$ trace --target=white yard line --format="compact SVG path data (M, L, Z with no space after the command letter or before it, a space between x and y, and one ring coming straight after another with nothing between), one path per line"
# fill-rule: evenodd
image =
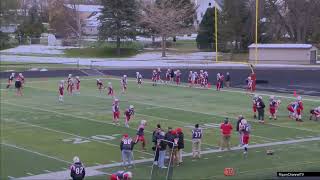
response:
M282 141L269 143L253 145L249 146L249 151L251 149L263 147L268 147L278 145L282 145L300 143L304 142L319 141L320 137L316 137L314 138L300 139L296 140ZM27 179L31 180L36 179L69 179L69 171L57 171L59 172L55 172L46 174L42 174L34 176L24 177L18 179L23 179L27 180ZM86 172L95 171L105 168L119 167L122 166L122 163L113 163L111 164L107 164L96 166L88 167L86 168ZM151 162L155 159L151 158L147 159L136 160L132 163L137 164ZM228 150L219 151L221 150L205 150L207 151L202 151L201 154L209 154L222 152L226 152ZM231 151L238 151L244 149L241 147L235 147L231 148ZM182 155L185 157L191 157L193 153L187 153Z
M14 122L27 125L30 126L35 127L49 131L57 133L64 134L72 136L77 137L88 140L94 141L100 143L109 145L118 149L119 149L119 145L114 144L98 140L91 138L89 138L82 136L71 133L66 132L53 129L52 129L45 127L44 127L30 123L25 122L21 121L12 120L10 119L4 118L4 120L10 122ZM137 150L134 151L150 155L152 156L153 154Z
M48 155L35 151L31 150L21 147L11 144L9 144L1 142L0 144L6 146L17 149L31 153L44 157L51 159L53 159L57 161L62 162L69 164L73 162L68 161L52 156Z

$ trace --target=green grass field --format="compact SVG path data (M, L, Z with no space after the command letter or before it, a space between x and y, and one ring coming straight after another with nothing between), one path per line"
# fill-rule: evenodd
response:
M5 90L6 79L1 80L1 179L7 179L67 170L74 155L78 155L88 169L109 174L122 168L113 163L121 162L119 146L121 135L127 133L134 137L140 120L144 119L148 122L146 131L147 145L147 151L142 151L140 143L135 147L134 156L136 160L147 160L153 157L151 134L156 125L160 123L164 129L168 127L182 127L185 134L185 153L191 153L191 128L195 123L199 123L205 128L202 149L208 152L199 160L194 160L188 156L184 158L184 164L179 167L174 167L172 173L172 179L224 179L223 168L230 167L235 169L236 175L231 179L265 179L274 177L276 172L280 170L299 171L319 171L320 161L320 141L307 141L313 137L320 137L320 122L308 120L308 112L311 107L319 106L320 97L304 97L305 112L304 117L305 122L299 123L288 119L286 108L287 104L293 100L289 94L280 94L282 102L279 112L279 117L278 121L268 120L263 126L252 119L251 106L251 98L242 91L234 89L227 91L218 92L210 90L171 86L164 85L155 87L148 83L144 84L142 88L137 88L135 81L129 81L128 94L120 95L120 85L118 77L102 77L105 83L111 81L120 100L120 106L122 115L125 108L131 104L135 106L136 114L134 118L130 123L130 128L125 128L122 116L120 127L112 125L111 98L99 93L95 84L96 77L83 77L81 83L81 94L72 96L66 95L64 104L58 103L58 96L57 85L60 79L56 78L27 79L23 97L16 97L13 89ZM220 132L217 125L223 121L225 117L231 118L234 126L236 122L236 117L242 113L250 122L252 126L251 146L264 145L261 147L249 148L249 156L245 160L241 150L235 150L227 152L211 152L219 148ZM150 179L151 162L137 163L132 170L135 179ZM153 175L153 179L165 179L166 172L156 168ZM94 174L86 179L107 179L106 175ZM235 131L232 136L232 146L238 146L238 137ZM275 155L271 156L266 155L267 148L275 150ZM302 140L300 142L284 144L290 140ZM277 145L265 143L284 142ZM263 100L267 101L269 97L265 96Z

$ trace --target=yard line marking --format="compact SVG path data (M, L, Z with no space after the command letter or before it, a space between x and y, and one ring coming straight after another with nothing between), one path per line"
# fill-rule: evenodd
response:
M99 163L93 163L97 165L102 165Z
M10 179L15 179L15 177L10 176L6 176Z
M116 163L118 162L111 160L111 162Z
M4 118L5 121L9 121L10 123L10 121L19 123L28 125L34 127L35 127L46 130L58 133L65 134L81 138L94 141L101 143L110 145L114 147L118 147L117 148L120 146L114 144L98 140L91 138L84 137L82 136L71 133L66 132L53 129L37 125L34 124L21 121L13 120L6 118ZM149 155L153 155L153 154L137 150L135 150L133 151L144 153Z
M318 141L320 140L320 137L313 137L315 138L301 139L285 141L281 141L269 143L253 145L249 147L251 149L263 147L267 147L271 146L280 145L292 144L305 142ZM57 175L62 175L58 178L64 179L68 179L69 177L68 171L58 171L58 172L47 174L42 174L34 176L27 177L23 177L20 179L27 179L31 180L36 179L49 179L48 175L50 175L50 177L57 177ZM93 171L99 169L110 168L117 167L121 167L123 163L119 162L121 163L106 164L98 166L87 167L88 171L92 170ZM151 158L147 159L135 160L132 163L137 164L149 162L153 162L155 158ZM212 150L202 151L201 153L202 155L216 153L224 152L227 150L223 150L223 151L215 149L216 150ZM231 148L231 151L237 151L242 150L242 147L235 147ZM188 153L183 155L183 157L191 157L193 153ZM191 160L194 161L196 160Z
M32 150L31 150L21 147L11 144L9 144L1 142L0 144L3 145L17 149L21 150L35 154L37 154L37 155L51 159L52 159L62 162L69 164L72 162L68 161L52 156L48 155Z
M76 115L71 114L63 113L56 111L46 109L42 108L35 107L31 106L19 105L14 103L10 103L6 101L1 102L7 104L9 104L15 106L28 108L38 110L40 110L53 113L59 114L61 115L73 117L90 121L101 123L109 124L115 126L115 124L113 123L106 122L98 120L92 119L93 118L84 117ZM141 151L135 150L135 151L143 153L150 155L154 155L153 154ZM215 147L219 147L214 145L204 143L201 144ZM153 132L146 130L144 131L152 134ZM184 140L191 142L193 140L187 139ZM129 129L136 130L135 128L129 127ZM45 104L41 103L43 104L41 105L47 105ZM116 145L115 145L115 146L119 147ZM49 106L48 104L47 106ZM84 136L83 138L85 138ZM96 139L95 141L97 141ZM106 143L105 141L104 143ZM91 138L90 139L91 141Z
M215 113L210 113L202 112L198 111L188 110L181 108L165 106L160 105L156 104L149 103L141 101L132 100L128 100L128 101L133 102L138 104L142 104L154 106L170 109L181 110L181 111L197 113L202 114L213 116L222 117L220 118L225 118L225 116ZM320 132L309 129L301 128L297 128L289 126L280 125L271 123L266 123L266 124L278 127L293 129L301 130L303 131L307 131L315 133L320 133ZM82 93L83 96L92 97L108 99L111 99L109 98L99 96L89 95L83 95ZM30 88L41 89L48 91L53 91L51 90L42 88L32 87ZM247 119L249 122L258 123L257 121L247 118ZM231 117L234 118L238 118L236 117ZM142 97L144 96L139 96Z

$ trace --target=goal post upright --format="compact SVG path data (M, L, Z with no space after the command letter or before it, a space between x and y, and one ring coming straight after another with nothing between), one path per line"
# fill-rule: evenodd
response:
M214 9L215 19L214 17L215 21L215 26L214 24L215 28L214 27L215 31L215 53L216 51L215 57L216 55L215 61L218 62L218 20L217 13L218 15L217 10L217 5L216 1L214 1L214 5L215 5Z
M259 7L259 0L256 0L256 12L255 17L256 15L255 22L255 64L259 63L258 62L258 19L259 13L258 15Z

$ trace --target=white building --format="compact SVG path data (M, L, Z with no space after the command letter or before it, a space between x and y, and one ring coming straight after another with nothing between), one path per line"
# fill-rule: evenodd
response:
M257 49L257 55L258 63L267 64L316 64L317 60L317 48L312 46L311 44L256 44L251 44L249 47L249 62L254 63L256 58L256 47Z

